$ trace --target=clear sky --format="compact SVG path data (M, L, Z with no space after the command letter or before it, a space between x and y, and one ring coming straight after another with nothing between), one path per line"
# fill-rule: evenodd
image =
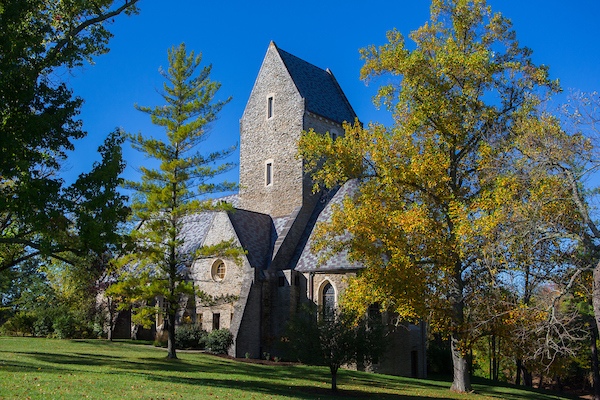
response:
M317 0L290 1L238 0L210 1L188 0L143 0L138 3L141 10L139 16L118 16L110 28L115 35L109 45L111 52L97 58L95 64L61 77L69 82L75 94L86 99L80 116L89 137L76 142L76 149L65 164L64 178L69 183L79 174L90 170L94 161L99 159L96 150L108 133L116 127L157 137L165 134L162 130L151 125L149 116L135 110L133 105L153 106L164 104L157 91L161 89L163 80L158 71L159 66L167 68L167 49L185 41L188 51L202 52L204 62L213 64L212 78L221 82L220 100L233 95L233 101L224 108L207 144L206 151L227 147L239 142L239 121L271 39L282 49L324 69L330 68L362 122L377 121L389 124L390 116L385 110L376 110L371 101L379 82L372 82L368 87L358 78L362 64L358 50L369 45L382 45L386 43L386 32L394 27L406 36L429 20L430 1L426 0L403 0L339 1ZM521 44L532 49L534 62L549 65L551 77L559 79L565 92L572 90L587 92L600 91L600 0L488 0L493 12L499 12L511 19ZM144 158L126 143L124 153L128 165L124 177L135 180L140 177L134 168L146 162ZM226 177L230 180L238 181L238 169ZM239 160L239 152L232 156L233 162ZM564 95L555 100L564 101Z

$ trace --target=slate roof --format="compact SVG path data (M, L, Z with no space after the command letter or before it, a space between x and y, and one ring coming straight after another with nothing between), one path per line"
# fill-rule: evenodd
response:
M355 113L336 80L333 75L329 70L326 71L311 64L285 51L277 49L285 65L301 95L305 100L307 110L326 118L339 123L348 122L353 123L356 117Z
M214 218L215 212L201 212L184 217L181 232L181 238L184 242L180 250L184 254L191 254L197 250L202 244L205 236ZM213 199L213 203L215 204L220 201L228 203L234 207L238 206L239 195L236 192L235 194Z
M233 194L213 199L213 203L215 204L219 202L229 203L230 204L236 209L239 205L239 193L235 193Z
M269 215L238 209L228 213L230 219L243 248L247 251L247 257L251 266L260 270L268 268L270 261L270 255L272 251L271 237L274 230L272 220Z
M201 246L208 230L211 225L215 215L215 212L203 212L187 216L183 220L183 224L181 230L181 239L183 239L183 244L179 251L183 254L192 254Z
M273 218L273 222L276 236L279 236L281 233L289 217L290 216L284 216L282 217L277 217Z
M327 259L325 263L319 265L319 259L323 254L322 252L315 254L310 250L314 241L314 229L317 223L329 221L332 214L332 205L337 203L341 205L345 197L354 193L358 190L358 180L352 180L347 182L341 187L324 194L321 198L309 220L290 263L291 268L301 272L321 272L347 270L352 270L364 268L363 264L355 263L350 263L347 259L347 252L345 251L334 255ZM347 233L339 238L341 240L347 239L351 234Z

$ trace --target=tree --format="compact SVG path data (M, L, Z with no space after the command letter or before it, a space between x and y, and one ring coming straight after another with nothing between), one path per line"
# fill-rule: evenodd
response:
M596 321L593 325L588 324L590 338L596 337L600 321L600 255L599 250L600 229L595 221L593 204L595 191L587 189L587 179L599 166L596 148L599 100L597 95L587 96L572 97L563 119L546 111L541 111L522 119L516 127L520 139L515 142L515 151L508 157L497 164L498 168L505 170L502 185L511 197L519 200L509 211L499 200L496 205L507 217L507 228L503 237L508 238L515 232L521 232L521 236L532 236L536 239L527 241L533 246L540 247L554 242L552 251L546 256L546 260L559 260L561 268L555 282L557 289L549 302L547 328L551 330L562 324L554 317L566 298L573 296L580 299L587 297L593 307L593 314ZM596 398L600 398L600 385L594 339L592 353L592 366ZM571 335L568 331L563 329L565 335Z
M74 222L72 217L82 217L83 206L79 201L84 192L89 206L96 193L76 185L67 190L63 189L63 182L58 176L61 160L66 157L66 151L73 150L73 141L86 135L77 118L83 99L73 96L71 90L53 74L60 69L71 69L83 66L85 61L93 63L93 57L106 53L108 40L112 36L106 25L120 13L131 14L137 12L136 3L140 0L102 0L98 1L68 0L53 1L43 0L22 1L18 0L5 0L0 6L0 157L0 271L10 268L32 257L47 256L65 260L60 254L68 251L85 252L85 240L73 243L73 224L78 224L79 228L90 233L100 226L82 226L101 214L89 215ZM110 186L118 177L93 173L79 179L91 182L93 177L95 187ZM118 199L110 213L114 216L123 210ZM108 215L101 218L107 222ZM102 234L111 234L109 229Z
M30 259L43 256L50 256L75 268L84 266L98 277L106 270L109 254L119 250L123 241L121 227L126 221L129 211L125 205L128 197L118 191L123 180L119 176L125 167L122 157L121 146L125 138L118 128L110 134L98 150L102 158L101 162L96 162L89 173L81 174L73 184L65 188L61 188L62 182L56 179L51 203L41 199L39 203L30 204L30 212L33 216L42 211L46 213L42 219L47 226L40 226L39 222L33 222L17 200L0 213L0 227L3 235L0 239L0 270L7 270ZM45 192L40 194L41 198L51 192ZM9 182L5 182L5 188L13 184Z
M450 334L454 373L451 391L466 392L471 390L467 358L469 338L468 321L465 317L470 297L489 275L481 250L489 232L497 223L498 216L489 204L489 199L500 195L489 167L499 157L508 152L516 133L513 128L516 119L531 112L537 104L536 93L559 91L558 83L549 80L547 67L534 65L530 50L519 46L509 20L498 14L492 14L484 0L433 0L431 8L431 21L409 36L415 43L414 51L408 48L402 35L394 30L388 33L389 43L378 48L372 46L360 51L365 62L360 76L367 81L383 76L401 77L400 82L394 81L380 87L375 100L393 113L394 127L371 124L366 128L346 126L345 137L334 140L309 132L300 141L300 153L309 168L324 165L313 173L318 188L323 185L331 187L352 178L361 178L360 191L333 214L331 222L319 228L320 239L315 248L332 250L349 249L349 259L364 262L367 267L349 287L349 298L362 307L376 301L407 318L416 318L427 310L434 312L433 327ZM345 230L352 234L348 240L334 243Z
M345 311L336 312L331 310L321 310L317 312L314 308L306 307L296 314L292 316L286 326L282 344L287 356L291 358L310 365L320 365L329 367L331 374L331 385L332 391L337 392L337 371L343 365L357 363L361 364L374 362L383 356L386 346L385 330L380 318L372 317L365 317L357 318L353 313Z
M196 257L202 254L236 254L231 241L207 248L202 248L192 254L182 251L184 240L181 233L187 215L212 208L210 204L199 200L200 196L234 189L236 184L225 181L215 184L211 179L230 170L235 164L229 163L216 164L234 151L236 146L204 156L198 150L198 146L208 138L210 125L217 119L217 114L231 98L221 101L213 100L221 85L209 79L211 66L203 67L197 74L201 61L201 55L187 54L185 43L169 50L169 69L160 73L165 77L163 100L167 103L163 106L135 108L152 116L152 123L165 128L167 140L146 137L140 134L130 136L133 147L160 163L160 170L141 166L142 182L127 181L126 187L135 191L136 196L132 205L133 216L141 225L131 234L135 249L120 259L120 265L126 266L129 271L120 282L112 286L107 293L111 295L124 294L133 302L141 300L145 305L137 308L137 321L142 322L158 312L164 316L168 333L168 358L176 358L175 335L176 314L182 301L195 294L192 283L186 283L186 271ZM156 298L164 300L164 310L156 309L152 304Z

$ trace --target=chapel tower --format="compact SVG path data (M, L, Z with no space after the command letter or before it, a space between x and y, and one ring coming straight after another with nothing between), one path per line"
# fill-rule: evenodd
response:
M303 131L311 129L321 133L328 132L334 136L343 134L342 122L354 122L356 115L330 70L323 70L280 49L271 41L240 122L240 208L277 217L289 215L312 202L314 198L310 178L303 172L303 161L297 158L298 151L297 144Z

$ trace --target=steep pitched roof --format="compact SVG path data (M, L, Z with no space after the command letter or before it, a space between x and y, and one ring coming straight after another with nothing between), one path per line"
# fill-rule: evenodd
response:
M252 267L261 270L268 268L272 249L271 238L274 230L272 218L265 214L245 210L237 209L228 213L233 226L242 246L247 252L247 257L248 261Z
M321 272L347 270L354 270L364 268L362 264L349 262L347 258L347 252L345 251L335 254L326 260L323 264L319 264L319 258L323 255L322 251L316 254L312 253L312 246L314 242L314 229L318 223L330 221L332 213L332 207L334 204L341 205L346 197L356 192L359 186L358 180L352 180L347 182L339 188L323 195L315 209L307 225L293 257L290 263L291 268L301 272ZM338 239L342 240L347 239L350 234L347 233Z
M186 216L183 220L180 235L180 239L183 240L183 244L179 250L181 254L190 255L194 254L202 244L214 218L215 212L202 212Z
M238 204L238 193L214 199L213 203L223 202L231 204L235 209L227 214L242 247L247 251L247 259L251 266L260 270L265 269L269 266L271 253L273 248L272 237L277 237L273 221L270 216L236 208ZM180 238L184 241L179 251L183 254L192 255L202 245L213 223L216 213L215 211L206 211L186 216L183 221Z
M305 100L307 110L333 121L340 123L346 122L353 123L356 117L355 113L339 85L331 72L317 67L289 53L280 49L272 42L276 48L290 75L300 94Z

